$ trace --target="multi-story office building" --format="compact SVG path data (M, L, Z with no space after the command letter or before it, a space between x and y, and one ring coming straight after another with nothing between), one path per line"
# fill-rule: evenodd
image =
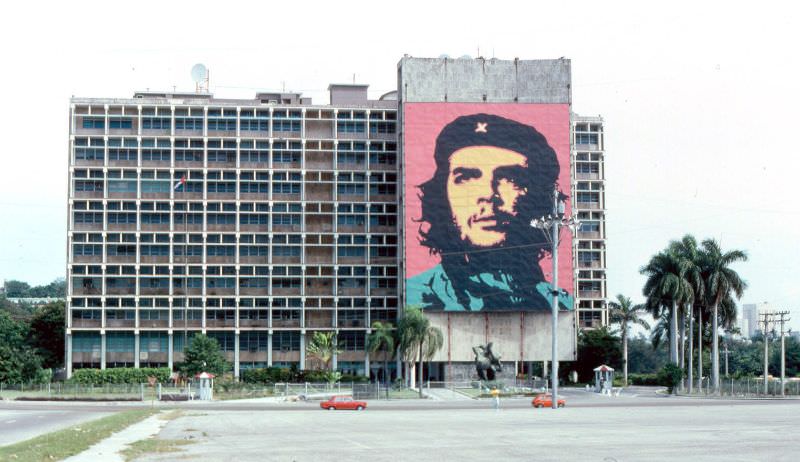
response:
M219 99L205 93L137 93L130 99L72 98L70 111L67 336L67 374L75 368L171 366L182 360L187 338L200 331L218 340L237 377L243 368L275 366L314 367L304 352L314 331L335 331L343 352L334 358L334 366L345 372L366 374L383 356L369 357L364 346L373 321L396 322L402 296L398 288L403 272L398 250L401 236L396 92L369 101L366 85L330 85L330 105L318 105L296 93L263 93L250 100ZM582 328L606 325L604 181L602 119L573 116L572 172L575 209L583 223L574 242L578 315Z
M605 185L603 120L599 117L585 117L573 115L572 126L572 172L575 210L581 223L574 241L574 264L576 275L579 328L593 328L608 325L606 267Z
M368 100L365 85L330 85L331 105L318 106L297 94L258 94L254 100L215 99L209 94L138 93L131 99L72 98L70 116L67 366L72 367L171 366L182 359L186 336L201 331L218 340L237 375L242 368L305 364L306 337L312 330L336 331L344 351L336 358L338 368L360 374L369 369L364 345L368 326L375 321L396 322L398 302L396 102L390 94L379 100Z

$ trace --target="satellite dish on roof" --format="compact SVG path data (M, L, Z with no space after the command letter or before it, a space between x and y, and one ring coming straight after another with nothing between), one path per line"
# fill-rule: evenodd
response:
M191 70L191 75L194 82L198 84L202 82L206 79L207 71L206 67L203 64L199 63L193 66Z

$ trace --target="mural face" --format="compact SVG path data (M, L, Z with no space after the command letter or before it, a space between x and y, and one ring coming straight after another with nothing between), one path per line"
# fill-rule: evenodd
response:
M427 310L477 311L504 310L549 310L552 296L550 244L546 232L530 227L530 220L552 214L553 190L558 189L569 210L569 105L424 103L406 103L404 109L406 268L406 304L419 306ZM573 309L571 235L563 231L559 251L559 287L561 309Z

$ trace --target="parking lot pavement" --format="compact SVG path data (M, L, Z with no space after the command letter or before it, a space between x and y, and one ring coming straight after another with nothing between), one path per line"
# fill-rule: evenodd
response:
M96 419L108 414L108 412L87 411L83 410L66 408L57 410L39 409L0 409L0 447L29 439L47 433L65 428L83 422Z
M557 411L518 406L503 408L497 413L490 408L423 410L412 407L389 409L373 407L364 411L322 411L310 406L296 412L219 410L193 410L168 424L158 436L164 439L189 439L195 443L182 447L184 452L149 456L143 460L209 460L213 461L248 460L306 461L347 460L481 461L486 460L579 460L616 461L645 460L709 460L713 461L796 460L797 444L793 434L800 402L705 402L674 399L656 399L644 406L636 406L642 400L630 400L630 406L618 400L615 406L568 407ZM598 399L587 395L586 400Z

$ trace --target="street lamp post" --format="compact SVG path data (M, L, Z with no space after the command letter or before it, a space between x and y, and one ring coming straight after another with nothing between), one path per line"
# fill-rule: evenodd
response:
M550 239L552 246L552 275L551 290L552 300L551 309L552 319L551 352L551 365L550 369L552 404L553 409L558 409L558 369L559 365L558 358L558 300L560 293L558 286L558 250L560 229L565 226L574 229L580 222L573 217L565 218L565 204L560 199L560 193L556 187L553 192L553 214L530 221L532 227L550 232Z

